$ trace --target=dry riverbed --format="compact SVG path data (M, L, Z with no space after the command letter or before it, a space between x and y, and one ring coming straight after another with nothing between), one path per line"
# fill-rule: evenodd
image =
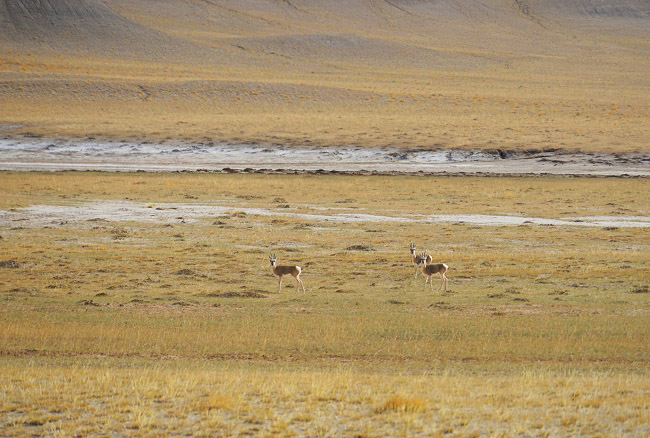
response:
M382 174L417 173L447 175L477 174L492 175L630 176L650 177L650 155L641 153L583 153L554 150L511 151L498 149L482 150L455 150L387 147L379 148L355 147L334 147L330 148L239 145L209 142L184 143L175 141L162 142L97 140L93 138L80 140L16 139L0 139L0 170L31 171L93 170L98 171L139 171L160 172L183 171L276 173L298 172L307 174L312 172L361 174L370 172Z

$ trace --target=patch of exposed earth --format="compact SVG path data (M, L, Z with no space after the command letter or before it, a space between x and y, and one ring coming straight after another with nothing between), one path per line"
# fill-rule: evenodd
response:
M294 218L316 222L351 223L461 223L482 226L511 226L530 225L553 226L642 228L650 227L650 217L642 216L602 216L568 217L559 219L506 215L458 214L391 216L360 213L336 213L334 208L330 214L313 214L296 212L282 208L275 209L232 207L220 205L181 203L167 203L147 204L128 201L90 201L66 205L33 205L23 209L0 210L0 226L5 227L19 226L25 228L32 228L66 226L94 226L96 222L120 222L189 223L211 218L234 214L241 215Z
M650 177L650 154L565 153L558 151L538 151L517 152L500 150L439 150L353 147L321 148L217 144L210 142L190 144L116 141L98 141L92 138L81 141L67 140L20 139L0 139L0 171L55 171L74 170L167 172L172 171L248 172L299 172L392 173L524 175L626 176Z

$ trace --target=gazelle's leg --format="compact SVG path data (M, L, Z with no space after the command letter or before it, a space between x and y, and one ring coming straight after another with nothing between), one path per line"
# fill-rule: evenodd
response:
M414 279L417 279L419 269L418 269L419 267L416 263L415 265L415 272Z
M281 292L282 282L282 276L279 276L279 288L278 292L280 293Z
M304 285L302 281L299 277L299 275L295 277L297 282L296 288L298 289L298 285L299 283L302 288L304 294L306 292L305 289Z
M443 274L444 284L444 290L446 293L447 289L447 282L448 280L445 274Z

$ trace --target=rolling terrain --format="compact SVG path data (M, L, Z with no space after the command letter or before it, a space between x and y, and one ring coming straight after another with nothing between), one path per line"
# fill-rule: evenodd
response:
M0 377L0 436L542 436L650 436L650 360L650 189L650 4L645 0L0 0ZM408 242L449 266L447 291L415 274ZM268 264L271 251L282 265L301 265L306 292L286 277L281 292Z
M166 139L332 146L345 145L445 148L557 149L617 152L647 152L650 111L650 7L646 1L556 0L521 1L499 0L471 1L201 1L51 0L39 2L7 0L0 3L0 126L5 136L102 137L117 139Z

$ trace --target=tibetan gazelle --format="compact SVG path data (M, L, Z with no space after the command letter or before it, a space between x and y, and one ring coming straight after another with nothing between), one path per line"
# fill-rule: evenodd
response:
M302 270L300 266L294 265L293 266L283 265L278 266L276 263L277 257L273 252L269 257L271 269L273 274L279 277L279 292L281 292L282 284L282 279L283 275L292 275L296 280L296 288L298 288L298 283L302 288L304 294L305 292L305 288L303 283L299 277Z
M415 273L414 278L417 279L418 271L420 270L421 258L416 253L416 249L415 245L412 241L410 244L410 248L411 260L415 268ZM430 263L433 261L431 256L427 255L426 263Z
M428 278L425 282L425 289L426 287L426 283L429 282L431 286L431 290L433 291L432 275L437 273L441 275L442 280L441 285L439 291L444 287L445 293L447 290L447 278L445 274L448 269L447 265L443 263L437 264L427 264L428 259L432 257L425 252L422 252L419 257L421 266L421 272Z

